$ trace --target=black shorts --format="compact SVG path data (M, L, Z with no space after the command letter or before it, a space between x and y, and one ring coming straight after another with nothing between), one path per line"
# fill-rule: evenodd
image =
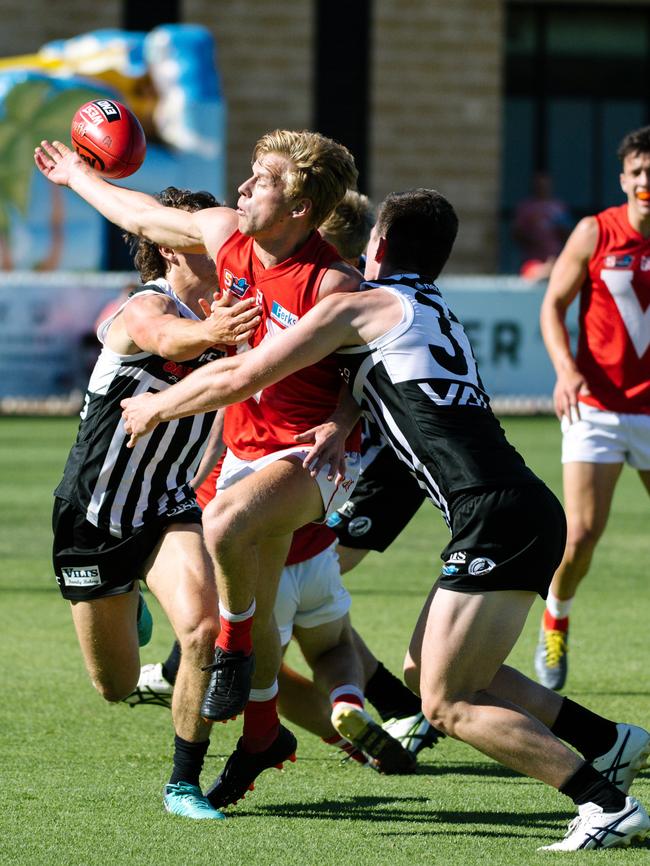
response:
M440 556L444 563L439 584L442 588L462 592L481 592L499 590L523 590L536 592L545 599L553 576L563 556L566 540L566 519L560 502L543 483L459 495L451 507L452 539Z
M403 462L398 459L390 446L382 446L372 461L364 467L350 499L327 519L327 526L336 533L340 545L352 548L382 552L390 546L416 513L427 496Z
M175 523L201 523L201 511L193 499L189 500L134 531L132 535L121 539L99 529L85 519L85 515L65 500L55 497L52 519L54 536L53 549L53 563L57 581L63 597L72 601L89 600L131 592L136 581L142 578L144 564L158 543L166 526Z

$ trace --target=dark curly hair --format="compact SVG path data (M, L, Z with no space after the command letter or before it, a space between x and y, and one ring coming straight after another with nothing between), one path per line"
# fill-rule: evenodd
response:
M167 269L166 263L159 251L158 245L145 238L126 232L122 236L129 246L135 267L139 272L142 283L146 283L166 275ZM191 212L219 206L219 203L213 195L206 191L193 192L189 190L169 186L154 196L163 206L176 208Z

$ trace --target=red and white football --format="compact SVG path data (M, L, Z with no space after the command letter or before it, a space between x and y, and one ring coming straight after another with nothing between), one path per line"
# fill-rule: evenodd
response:
M126 106L112 99L98 99L84 104L76 112L72 120L71 131L72 145L81 158L104 176L113 179L124 178L134 173L143 163L146 152L146 138L139 120Z

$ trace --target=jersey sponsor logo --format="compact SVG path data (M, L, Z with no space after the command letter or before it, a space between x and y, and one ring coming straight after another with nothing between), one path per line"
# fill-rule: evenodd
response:
M84 587L100 585L101 581L99 566L95 565L85 565L74 567L62 567L61 570L62 577L66 586L71 586Z
M198 507L195 499L189 499L184 502L172 508L165 513L166 518L173 517L179 515L192 509Z
M200 355L198 362L200 364L205 364L210 362L216 360L220 359L226 356L226 352L219 350L215 349L211 349Z
M457 551L452 553L447 561L447 564L452 563L456 563L463 564L466 562L467 556L466 552L462 551Z
M490 571L496 567L496 563L491 559L484 557L480 557L471 561L468 568L469 575L478 575L486 573Z
M243 297L250 285L244 277L237 277L228 269L224 269L224 288L239 298Z
M633 256L629 254L620 256L612 255L605 256L604 265L607 268L619 269L632 267L633 261Z
M612 269L608 270L603 269L600 274L601 278L612 296L615 302L632 344L639 358L644 356L650 345L650 305L644 312L632 284L634 272L630 270L621 271Z
M338 526L343 522L343 518L338 511L331 513L327 519L326 524L328 527L333 529Z
M163 366L164 371L169 374L169 377L172 381L177 382L193 371L194 367L192 367L172 361L167 361Z
M640 271L646 272L650 270L650 256L641 256L640 263Z
M452 575L458 573L459 569L456 565L445 564L443 567L442 572L445 575Z
M365 516L360 516L349 521L348 528L348 534L352 537L359 537L366 534L372 526L372 519Z
M489 399L486 394L473 385L468 383L456 382L444 380L433 380L429 382L420 382L419 387L437 406L461 406L472 405L486 408L489 404Z
M299 320L299 317L287 310L281 305L277 301L273 301L271 312L271 317L280 324L285 327L289 327L296 324Z

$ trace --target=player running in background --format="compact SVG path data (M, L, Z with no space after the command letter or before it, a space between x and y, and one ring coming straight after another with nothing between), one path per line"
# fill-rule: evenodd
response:
M236 401L322 356L339 351L354 399L375 419L389 442L445 516L453 536L442 554L443 570L423 609L410 646L406 675L420 691L426 717L438 728L514 770L551 785L571 798L580 812L562 841L546 847L553 851L624 845L650 833L650 819L642 805L626 792L650 751L650 734L640 728L607 720L530 680L505 664L537 594L545 595L566 543L566 522L559 502L508 442L490 408L467 337L434 283L452 249L458 221L451 204L432 189L390 195L382 205L369 245L366 272L369 291L327 298L284 334L249 353L213 363L161 395L143 395L123 402L125 422L133 446L164 420ZM582 759L561 740L573 745L583 755Z
M556 690L563 688L567 674L569 614L579 583L587 573L597 544L606 526L616 485L625 463L636 469L647 492L650 487L650 126L627 134L617 150L622 166L620 181L627 202L582 219L567 242L553 270L541 311L542 334L558 378L554 390L555 411L562 424L563 439L562 452L564 498L568 527L567 547L549 590L535 660L536 673L543 684ZM580 296L578 351L573 356L565 323L568 306Z
M127 450L119 402L127 395L167 388L201 365L224 354L224 343L234 344L247 339L261 317L248 300L229 308L211 304L217 286L213 265L207 256L136 240L135 262L144 284L97 328L103 347L88 384L78 435L55 493L53 520L55 573L63 597L70 601L73 621L86 667L96 689L108 701L119 701L131 692L139 674L139 645L149 640L151 619L138 587L143 579L164 608L183 651L172 709L175 738L173 771L164 795L166 809L193 818L222 818L200 792L199 779L211 727L200 717L199 709L207 678L200 668L209 662L217 626L217 595L212 567L202 539L201 514L189 483L194 474L213 419L209 414L160 426L159 433L141 448ZM158 197L161 204L194 211L215 206L214 196L168 187Z
M346 498L355 480L358 463L358 435L348 442L347 477L341 480L324 467L316 477L303 471L302 462L309 448L296 442L311 441L310 430L326 421L336 408L341 380L334 360L323 360L227 410L223 435L228 448L220 478L219 506L209 505L203 515L204 538L213 559L219 592L220 629L211 678L202 706L202 715L211 720L227 720L243 710L249 699L257 705L255 716L256 761L261 770L281 762L295 752L296 738L279 723L276 706L281 651L272 608L294 529L308 522L323 519ZM255 294L263 309L263 322L254 335L253 344L294 324L315 304L330 294L357 290L361 274L341 260L337 251L323 240L316 230L356 180L356 167L348 149L316 133L277 130L262 137L254 147L252 175L239 187L238 209L216 208L193 214L161 206L149 196L107 183L62 144L43 142L34 154L37 166L52 182L69 186L104 215L127 231L174 248L208 253L216 262L219 285L238 296ZM258 648L256 670L252 645Z

